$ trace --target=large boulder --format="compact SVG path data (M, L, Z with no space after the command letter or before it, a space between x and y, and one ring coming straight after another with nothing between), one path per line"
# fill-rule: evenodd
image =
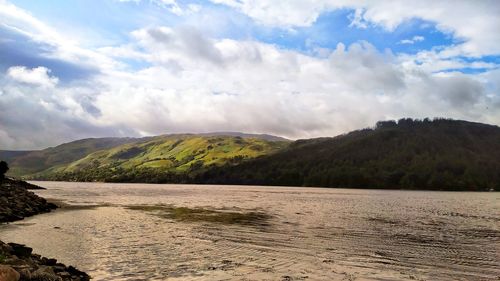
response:
M17 257L22 258L30 257L32 253L33 249L25 246L25 245L14 243L8 243L8 244L12 249L12 254L16 255Z
M15 270L11 267L6 265L0 265L0 281L19 281L20 278L20 274Z

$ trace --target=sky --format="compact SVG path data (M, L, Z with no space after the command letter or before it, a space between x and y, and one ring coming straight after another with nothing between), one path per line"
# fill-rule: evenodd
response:
M0 0L0 149L39 149L82 138L97 137L147 136L160 134L229 131L272 134L294 139L336 135L372 126L378 121L405 118L444 117L500 125L500 6L496 0L422 0L418 1L330 0L56 0L50 1Z

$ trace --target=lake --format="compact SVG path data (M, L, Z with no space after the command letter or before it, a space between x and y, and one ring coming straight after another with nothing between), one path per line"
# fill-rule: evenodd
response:
M73 265L87 272L97 280L405 280L500 280L500 193L404 191L245 186L173 185L45 182L32 182L48 189L35 192L41 196L63 202L71 206L47 214L39 215L12 224L0 225L0 239L6 242L24 243L33 248L36 253Z

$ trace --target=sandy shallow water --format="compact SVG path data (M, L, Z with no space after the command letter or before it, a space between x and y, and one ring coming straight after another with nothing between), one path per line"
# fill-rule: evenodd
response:
M0 238L4 241L24 243L34 248L37 253L53 257L86 271L97 280L500 280L500 193L398 191L241 186L165 185L45 182L34 182L49 189L36 192L40 195L75 205L98 205L94 208L61 209L55 212L26 219L20 222L0 226ZM197 221L180 221L159 216L149 212L126 208L131 205L157 205L155 204L236 212L256 212L268 214L270 218L264 223L240 225Z

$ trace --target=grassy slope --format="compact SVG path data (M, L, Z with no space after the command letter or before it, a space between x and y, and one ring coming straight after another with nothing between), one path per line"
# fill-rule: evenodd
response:
M0 160L6 160L9 164L10 169L7 175L14 176L21 176L35 173L43 171L47 169L68 164L98 150L105 149L126 143L135 142L140 139L128 138L92 138L90 139L84 139L62 144L58 146L36 151L0 151Z
M289 144L285 141L269 141L257 138L245 138L229 136L171 135L154 137L145 141L125 144L91 153L82 158L68 164L55 166L37 174L37 177L57 173L79 172L90 168L111 169L122 169L127 170L139 168L154 168L166 171L177 172L188 171L194 164L202 167L215 166L237 161L244 159L248 159L275 152Z

